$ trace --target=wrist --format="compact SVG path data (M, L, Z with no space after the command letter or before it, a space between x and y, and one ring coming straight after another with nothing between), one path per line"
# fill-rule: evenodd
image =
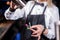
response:
M46 27L43 31L43 34L46 35L48 34L48 29Z
M42 32L44 35L44 33L46 29L45 27Z

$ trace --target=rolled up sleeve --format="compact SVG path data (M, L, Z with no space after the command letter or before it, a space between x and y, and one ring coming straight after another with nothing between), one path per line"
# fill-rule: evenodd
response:
M58 8L55 8L54 12L50 15L53 15L50 17L48 29L48 34L46 35L45 36L50 39L54 39L56 37L55 34L55 23L59 21L59 12Z
M55 26L53 21L52 20L48 27L48 34L46 35L45 36L50 39L54 39L55 37Z
M10 11L9 8L8 8L5 13L4 15L7 20L16 20L23 17L24 13L24 10L19 8L17 9L13 12Z

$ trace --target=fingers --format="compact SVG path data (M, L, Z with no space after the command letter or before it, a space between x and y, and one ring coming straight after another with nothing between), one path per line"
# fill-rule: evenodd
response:
M39 30L30 29L33 31L31 36L36 37L40 36L42 32Z
M44 26L42 25L35 25L29 28L31 29L35 28L38 29L44 29Z
M29 29L34 33L31 34L36 34L40 32L40 30L35 30L34 28L35 26L32 28Z
M37 37L41 35L39 34L35 34L37 35L30 35L33 37Z
M37 30L31 29L29 29L33 32L35 32Z
M31 27L30 28L30 29L37 28L37 26L35 25Z
M40 40L41 37L39 35L38 40Z
M35 31L31 34L33 35L38 33L39 32Z
M6 4L9 5L10 5L10 2L8 0Z
M40 33L40 31L38 30L34 30L36 31L33 31L32 35Z
M17 5L14 5L16 4L11 1L10 6L11 9L16 9L17 7Z
M35 25L31 27L30 28L31 32L32 30L32 35L30 35L34 37L38 37L42 34L43 28L43 26L41 25ZM38 30L35 30L36 29Z
M12 7L12 2L11 0L10 7L11 9Z

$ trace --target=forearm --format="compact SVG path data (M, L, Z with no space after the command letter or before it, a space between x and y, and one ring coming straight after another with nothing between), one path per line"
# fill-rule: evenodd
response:
M55 31L50 29L46 29L43 34L48 38L50 39L54 39L55 37Z

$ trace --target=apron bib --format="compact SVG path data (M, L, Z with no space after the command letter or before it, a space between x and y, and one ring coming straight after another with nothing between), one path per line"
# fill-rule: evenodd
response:
M31 15L31 13L35 5L36 4L34 4L30 12L29 13L28 17L27 15L26 23L29 25L30 22L31 26L40 24L45 26L43 27L46 28L45 23L45 17L44 13L46 9L47 6L46 5L43 11L43 14L39 15ZM37 38L35 37L31 37L31 35L32 31L28 29L27 29L25 33L25 40L37 40Z

